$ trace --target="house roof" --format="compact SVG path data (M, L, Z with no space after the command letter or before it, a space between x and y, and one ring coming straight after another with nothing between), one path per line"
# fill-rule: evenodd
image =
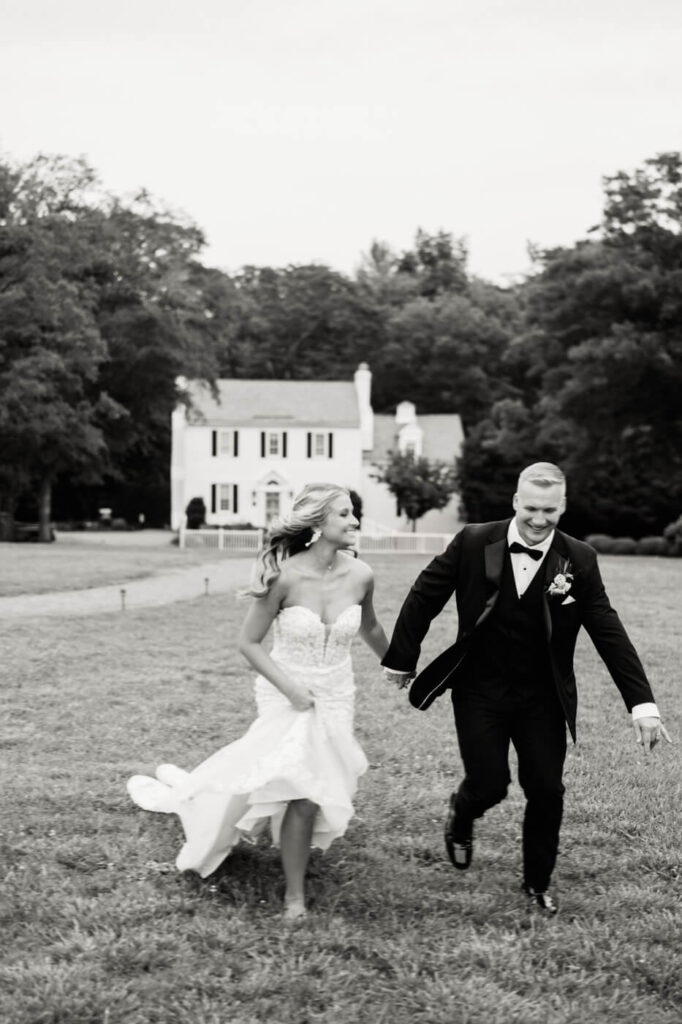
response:
M354 382L324 381L301 381L221 379L216 382L218 395L216 399L209 388L196 382L189 383L186 389L194 405L188 412L189 423L223 426L309 426L360 427L360 418Z
M450 462L460 453L464 437L461 419L458 414L417 415L416 425L423 430L422 455L428 459ZM374 414L374 447L368 457L375 459L383 459L389 450L396 451L398 447L398 427L394 416Z

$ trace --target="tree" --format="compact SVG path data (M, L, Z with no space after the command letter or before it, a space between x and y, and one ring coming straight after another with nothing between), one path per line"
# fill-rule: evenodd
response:
M96 321L109 355L101 367L97 383L125 409L125 415L109 425L105 433L111 468L103 482L127 506L135 505L136 513L158 494L164 505L163 522L167 517L171 413L178 399L176 380L179 376L212 381L218 373L218 341L209 315L210 301L205 292L211 280L195 260L203 244L203 236L196 226L155 203L145 192L126 205L115 199L111 202L104 228L103 244L110 255L98 279Z
M49 535L50 500L55 483L81 487L125 480L125 487L167 488L171 412L176 400L175 379L180 373L209 380L215 375L214 338L206 328L206 302L193 272L193 259L204 243L197 227L156 205L145 192L126 205L103 192L92 169L82 160L42 156L23 166L0 165L0 426L3 443L3 480L7 481L6 506L11 511L27 487L37 491L42 536Z
M374 408L385 411L407 397L423 412L458 412L468 428L488 413L493 402L514 392L503 370L503 357L519 322L521 313L515 293L467 276L465 243L442 231L433 236L418 230L413 249L396 256L384 243L374 242L357 273L357 282L379 307L384 324L384 342L373 350L371 360L374 373Z
M429 511L446 507L456 488L455 466L438 460L428 460L409 451L404 453L396 452L389 452L387 464L373 475L375 479L386 484L391 493L396 497L399 514L405 514L415 532L417 520Z
M238 324L230 342L231 351L238 352L238 376L283 379L349 379L359 363L366 360L383 340L380 314L373 300L350 279L324 266L308 265L281 269L247 267L234 280L238 296Z
M458 412L467 428L488 412L493 402L509 392L501 372L501 360L511 337L509 327L499 318L476 305L468 295L441 295L432 300L420 297L391 312L386 323L387 342L373 357L376 382L374 398L377 409L386 409L407 398L415 403L421 413L440 412Z
M431 300L441 295L466 293L469 286L466 268L468 254L465 241L442 231L432 236L420 228L416 233L413 248L397 254L386 243L374 240L368 253L364 255L357 276L357 282L383 306L400 306L420 296Z
M658 250L660 256L668 250L673 254L673 260L677 265L682 237L680 233L682 225L682 151L663 152L645 161L643 166L630 173L621 171L604 179L605 199L601 230L605 237L617 243L632 239L643 249Z
M485 493L486 484L493 493L508 471L507 452L515 450L517 465L546 458L563 464L569 479L568 527L579 534L592 531L638 535L660 532L682 505L682 419L679 400L682 382L682 154L662 154L632 174L621 173L605 180L605 208L599 236L571 247L536 253L537 272L521 290L526 322L502 358L509 380L518 390L515 411L502 401L468 434L461 466L461 488L469 515L490 504Z
M67 469L84 477L97 474L97 466L106 460L102 424L123 412L111 397L93 386L107 353L94 320L91 275L96 258L93 234L100 221L99 210L86 207L85 197L94 187L94 176L83 162L37 160L20 171L4 167L0 214L0 431L5 478L10 481L6 502L10 513L23 487L33 483L37 486L41 540L50 540L51 489L58 474Z
M430 235L420 228L416 234L414 248L403 253L397 264L397 272L416 279L421 296L432 298L445 293L460 293L466 291L468 285L466 267L468 256L467 246L463 239L453 239L452 235L443 231Z

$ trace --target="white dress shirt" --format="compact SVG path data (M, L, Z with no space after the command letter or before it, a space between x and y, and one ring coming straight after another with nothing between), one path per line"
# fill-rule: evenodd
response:
M516 542L526 547L531 547L536 551L542 551L542 559L534 559L523 552L509 552L518 596L521 597L525 592L543 563L547 553L551 547L554 536L554 529L546 539L535 545L529 545L520 535L515 519L512 519L509 526L507 538L509 545Z

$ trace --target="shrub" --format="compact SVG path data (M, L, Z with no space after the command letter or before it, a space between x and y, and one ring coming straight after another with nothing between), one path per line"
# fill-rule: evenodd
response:
M668 542L670 549L669 553L676 556L682 556L682 514L678 519L668 525L663 532L664 537Z
M199 497L193 497L189 502L186 508L185 512L187 519L187 529L200 529L205 522L206 512L206 507L203 498Z
M637 554L644 555L664 556L670 554L670 546L667 540L662 536L648 536L642 538L637 541Z
M675 554L682 554L682 535L679 542L679 548L676 552L670 539L664 536L649 536L636 540L628 537L622 538L615 538L605 534L590 534L585 539L599 554L633 554L659 556L669 556Z
M585 541L599 553L610 553L615 539L605 534L591 534L585 537Z
M615 554L635 554L637 551L637 542L632 538L626 537L624 538L614 538L612 542L610 553Z

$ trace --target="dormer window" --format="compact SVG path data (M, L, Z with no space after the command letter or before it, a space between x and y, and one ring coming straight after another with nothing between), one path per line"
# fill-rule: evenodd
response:
M423 447L423 432L416 422L409 422L399 428L398 435L398 449L401 454L409 454L416 458L422 457Z

